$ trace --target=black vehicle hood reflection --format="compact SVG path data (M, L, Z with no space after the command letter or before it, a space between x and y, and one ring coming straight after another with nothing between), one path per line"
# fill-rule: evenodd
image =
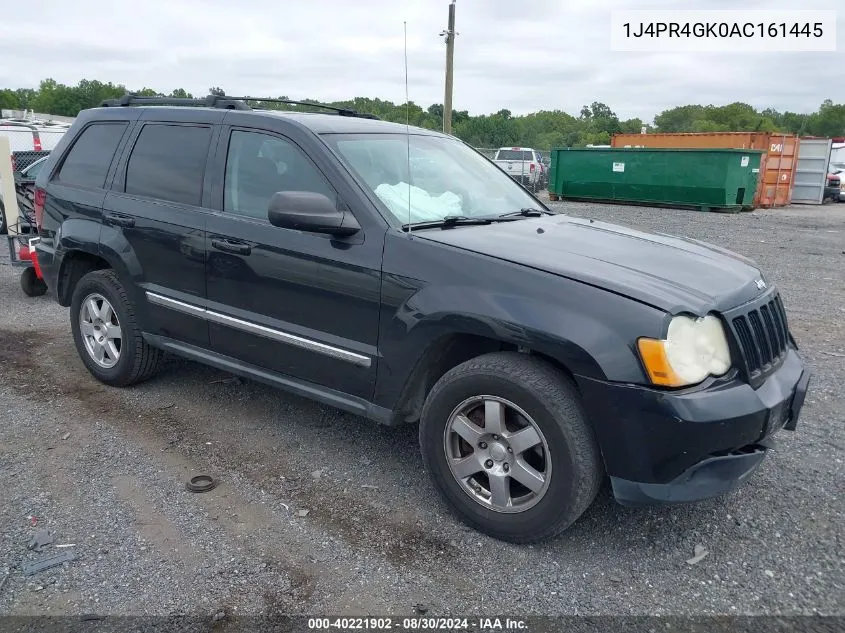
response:
M729 309L753 299L762 292L757 283L763 276L752 261L740 255L697 240L643 232L608 223L556 215L481 226L469 226L452 230L427 230L416 233L417 237L442 243L574 279L630 297L672 313L689 310L704 316L708 311Z

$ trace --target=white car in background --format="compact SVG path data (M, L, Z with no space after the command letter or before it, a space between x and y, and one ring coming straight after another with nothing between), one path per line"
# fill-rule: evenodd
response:
M5 136L9 141L11 152L12 171L17 172L25 170L43 157L48 155L57 144L69 127L64 124L55 125L37 121L18 119L0 119L0 136ZM0 186L0 234L4 234L7 230L2 189Z
M13 153L9 158L12 162L12 171L17 171L18 167L15 163L14 152L20 151L35 152L41 152L40 137L35 126L28 122L5 119L0 121L0 136L6 136L9 140L10 148ZM0 186L0 234L5 234L7 230L4 203L3 199L2 186Z
M838 162L832 162L829 164L828 175L828 180L830 180L830 176L839 176L840 188L838 199L841 202L845 202L845 162L840 163Z
M502 147L497 150L492 161L512 178L534 193L547 184L548 174L540 153L532 148L522 147Z

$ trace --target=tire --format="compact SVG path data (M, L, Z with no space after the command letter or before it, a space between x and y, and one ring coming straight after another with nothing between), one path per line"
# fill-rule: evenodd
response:
M1 199L0 201L0 235L6 234L7 232L6 218L5 213L5 209Z
M570 379L550 364L538 358L511 352L497 352L472 359L450 370L437 382L426 399L422 412L419 436L424 462L439 493L449 507L463 522L484 533L501 540L516 543L529 543L547 540L558 536L583 514L596 497L603 479L603 469L599 449L580 403L580 397ZM525 488L528 501L517 509L517 500L511 498L512 508L493 509L493 473L497 472L505 478L508 499L522 484L515 484L520 459L537 460L538 446L516 458L518 446L511 428L505 428L513 449L508 445L505 460L514 464L510 469L489 457L502 458L501 435L483 435L478 444L479 458L474 447L471 455L454 456L456 432L448 425L454 414L475 397L484 395L513 404L530 418L544 443L539 449L544 455L544 490L534 493ZM461 481L453 474L448 461L475 459L479 464L486 456L483 466L487 470ZM498 446L482 441L483 437L496 438ZM462 435L457 444L469 448ZM487 430L483 428L473 426L471 433ZM478 500L489 491L490 500ZM527 420L512 416L511 420Z
M26 267L21 275L20 282L22 290L27 297L35 297L44 295L47 290L47 286L43 279L38 279L34 267Z
M99 381L112 386L123 387L142 382L153 376L159 367L163 355L161 351L148 345L143 339L141 331L137 324L134 307L115 272L111 270L100 270L87 273L77 284L73 294L70 310L71 327L75 345L82 361L91 374ZM103 350L102 361L97 360L96 351L99 347ZM119 345L111 337L119 331L120 338ZM83 320L88 334L83 337ZM96 340L101 336L104 342L101 346ZM106 301L112 310L104 310ZM95 310L89 301L93 301ZM113 347L108 345L111 340Z

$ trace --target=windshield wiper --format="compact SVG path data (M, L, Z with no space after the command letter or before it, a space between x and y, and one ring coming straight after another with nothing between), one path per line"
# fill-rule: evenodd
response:
M494 221L492 218L472 217L457 215L450 215L438 220L430 220L403 224L402 229L407 231L411 228L418 228L422 229L429 228L444 228L453 226L474 225L487 225Z
M555 215L555 213L550 211L531 208L524 208L518 211L505 213L497 216L501 218L510 217L539 217L543 215Z

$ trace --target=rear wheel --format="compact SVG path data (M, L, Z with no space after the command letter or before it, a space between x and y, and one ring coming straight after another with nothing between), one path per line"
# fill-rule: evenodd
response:
M569 378L549 364L535 357L513 353L494 353L470 360L447 372L433 388L424 405L420 429L420 443L425 462L440 493L452 510L465 522L482 532L503 540L520 543L540 541L559 535L586 510L597 494L603 475L599 451L580 404L578 395Z
M158 368L163 353L145 343L136 321L134 308L115 272L110 270L101 270L87 273L78 283L73 294L70 312L72 333L79 355L91 374L103 383L115 386L127 386L150 378Z
M6 220L5 213L5 209L1 199L0 201L0 235L8 233L7 232Z

